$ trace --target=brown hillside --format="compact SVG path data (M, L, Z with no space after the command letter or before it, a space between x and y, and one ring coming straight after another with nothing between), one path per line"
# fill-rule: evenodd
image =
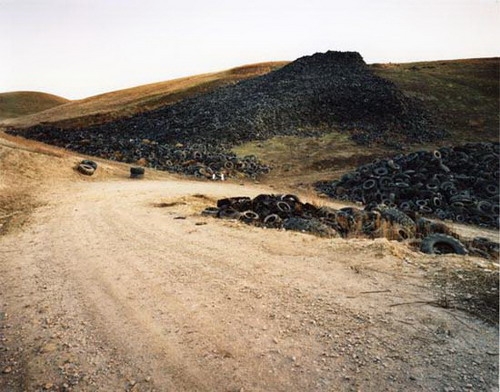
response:
M380 76L392 81L405 93L422 101L438 120L441 126L452 132L454 142L458 137L462 142L469 141L498 140L499 119L498 114L499 102L500 58L487 58L393 64L373 64L371 69Z
M208 92L216 88L267 73L286 64L286 62L269 62L242 66L220 72L203 74L135 87L94 96L80 100L76 100L59 107L53 108L40 113L15 119L4 121L3 125L23 128L42 123L50 123L65 128L71 128L102 123L153 109L174 103L183 99Z
M54 95L40 92L26 91L18 91L16 92L0 93L0 120L11 119L36 113L71 102L64 98Z

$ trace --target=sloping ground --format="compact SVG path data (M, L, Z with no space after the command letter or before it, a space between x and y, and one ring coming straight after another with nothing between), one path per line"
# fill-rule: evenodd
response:
M101 125L69 131L51 126L37 126L22 130L12 130L13 133L72 149L82 153L129 162L139 161L148 166L170 171L205 176L206 171L233 175L233 168L241 167L241 162L228 155L227 148L250 140L263 140L279 135L311 136L335 130L348 130L355 143L365 145L374 142L395 145L402 142L419 142L433 140L443 134L432 128L428 117L415 101L406 97L391 83L374 75L368 68L359 54L354 52L327 52L301 58L273 72L169 105L159 109ZM250 162L243 162L242 174L257 176L268 171L266 166L247 171ZM226 151L224 159L231 161L229 165L211 156L220 154L221 150Z
M46 93L26 91L16 91L18 92L0 93L0 121L25 116L42 111L68 103L70 101L64 98Z
M39 196L57 184L70 182L104 180L112 178L123 179L129 177L129 165L115 163L111 164L105 161L97 159L99 169L91 180L75 171L78 162L86 156L77 156L65 150L33 141L15 137L5 134L0 128L0 235L18 230L27 222L32 211L44 203ZM148 177L157 178L165 178L165 173L158 172L151 172Z
M103 125L79 130L78 138L91 140L91 144L99 146L99 138L109 143L111 137L127 140L133 138L154 140L163 143L196 143L226 145L235 145L249 140L264 139L278 135L296 134L305 135L341 128L352 130L355 141L364 144L375 141L382 142L390 135L393 141L419 141L432 140L441 135L431 129L429 120L422 109L412 100L400 93L394 85L374 75L368 68L359 54L354 52L327 52L301 58L271 73L170 105L160 109ZM75 142L75 136L49 127L37 127L22 132L28 137L60 144Z
M457 310L453 287L464 276L477 270L494 275L495 265L477 258L451 255L436 257L420 254L397 242L362 240L324 239L299 233L260 229L231 221L220 221L199 215L219 197L243 194L250 196L270 192L268 187L242 186L238 183L192 182L157 174L159 181L138 181L127 179L124 165L100 161L95 177L80 176L73 168L79 158L63 151L28 141L19 146L16 138L0 136L1 183L9 187L36 185L35 198L40 204L24 228L0 237L0 390L17 391L204 390L300 391L405 390L495 390L498 386L498 329ZM453 264L456 275L440 273ZM439 287L430 288L431 280L440 276Z
M135 87L99 95L80 100L73 101L63 106L14 120L4 121L3 125L22 128L36 125L42 123L48 123L56 127L67 128L87 127L93 124L98 124L118 119L122 117L128 117L141 112L151 110L174 103L186 98L206 93L219 87L235 83L242 80L265 74L286 64L282 62L269 62L238 67L220 72L199 75Z
M497 142L500 126L498 112L499 104L499 58L478 59L410 63L404 64L378 64L370 65L370 69L378 75L394 82L403 93L420 101L431 115L438 126L447 131L449 136L429 143L405 145L401 152L406 154L422 150L428 150L448 146L455 146L470 142ZM267 181L274 184L285 184L303 188L308 184L327 179L335 180L340 179L342 175L376 159L393 156L399 153L381 146L373 146L369 148L361 148L341 134L333 132L330 134L315 138L277 137L265 141L249 142L233 149L240 155L251 154L273 167Z
M488 58L410 63L404 64L375 64L370 67L376 74L394 82L405 94L417 98L431 113L440 126L452 133L450 141L460 143L490 141L498 141L499 118L498 113L500 88L500 58Z

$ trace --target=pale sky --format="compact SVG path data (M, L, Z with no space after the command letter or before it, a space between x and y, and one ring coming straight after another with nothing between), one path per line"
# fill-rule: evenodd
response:
M47 92L73 100L115 90L197 74L218 71L250 63L280 60L293 60L299 57L329 50L359 51L367 63L384 62L402 62L500 56L500 0L171 0L0 0L0 92L26 90Z

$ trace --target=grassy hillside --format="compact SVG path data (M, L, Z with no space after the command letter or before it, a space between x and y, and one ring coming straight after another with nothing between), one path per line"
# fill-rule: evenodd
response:
M2 120L24 116L39 112L55 107L68 103L71 101L61 97L45 93L28 91L16 91L18 92L0 93L0 121Z
M420 99L435 116L443 128L451 131L453 136L451 140L471 141L498 140L499 120L499 98L500 58L485 58L445 61L423 62L400 64L373 64L372 68L378 75L392 81L408 95Z
M267 73L286 64L282 62L269 62L243 66L219 72L199 75L125 89L70 102L62 106L53 108L36 114L3 122L3 125L23 128L42 123L51 123L59 127L68 128L87 126L106 122L116 119L155 109L159 107L177 102L183 99L211 91L216 88Z

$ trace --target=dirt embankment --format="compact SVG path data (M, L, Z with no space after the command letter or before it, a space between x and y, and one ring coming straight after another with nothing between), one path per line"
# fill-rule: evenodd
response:
M27 225L0 238L0 390L105 391L113 390L146 391L213 391L327 391L334 390L443 391L496 390L498 386L498 329L454 309L450 281L443 281L439 290L431 287L430 277L445 267L495 269L496 265L473 257L421 255L396 242L363 240L323 239L305 234L263 229L201 216L200 212L218 198L244 194L250 196L273 190L248 184L186 181L158 174L156 180L137 181L126 179L127 167L102 162L94 180L78 175L72 168L79 158L69 155L55 156L33 151L33 144L15 152L2 139L3 189L19 181L27 186L43 179L35 198L38 204ZM20 170L22 180L14 180L11 174Z

